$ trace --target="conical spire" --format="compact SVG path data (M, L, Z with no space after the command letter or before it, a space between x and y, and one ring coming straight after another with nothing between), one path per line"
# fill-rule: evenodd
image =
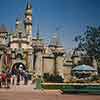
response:
M36 38L39 39L39 24L37 24L37 29Z
M48 45L53 47L54 46L58 47L62 47L62 45L60 41L60 39L58 35L58 33L54 33L52 38L50 42L50 45Z
M20 21L20 17L18 16L17 15L16 21Z
M32 7L32 1L31 0L27 0L26 10L29 9L33 8Z
M73 52L72 57L79 57L80 56L79 53L78 48L75 48Z

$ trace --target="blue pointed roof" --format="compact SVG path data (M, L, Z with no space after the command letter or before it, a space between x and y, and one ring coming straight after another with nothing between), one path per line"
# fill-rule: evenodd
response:
M72 71L96 71L96 69L91 66L87 65L83 65L85 64L81 65L80 65L73 68Z

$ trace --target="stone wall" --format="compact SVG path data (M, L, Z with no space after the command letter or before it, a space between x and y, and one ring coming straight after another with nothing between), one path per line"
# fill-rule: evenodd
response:
M44 73L48 73L53 74L54 66L53 68L54 62L54 61L52 57L43 57L43 71Z

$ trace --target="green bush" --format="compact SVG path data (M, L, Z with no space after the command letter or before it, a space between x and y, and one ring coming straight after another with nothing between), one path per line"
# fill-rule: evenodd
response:
M97 75L93 76L92 75L91 81L95 81L100 79L100 77Z
M49 73L44 73L43 78L45 82L49 81L50 76Z
M59 75L55 75L47 73L44 73L43 77L45 82L49 82L58 83L63 83L64 79Z

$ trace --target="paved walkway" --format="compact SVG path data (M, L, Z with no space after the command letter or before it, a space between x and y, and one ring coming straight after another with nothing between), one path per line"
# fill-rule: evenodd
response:
M53 94L61 94L61 91L59 90L38 90L33 88L35 87L34 84L30 84L33 82L29 81L28 84L29 85L23 85L23 81L21 81L20 85L16 85L12 86L12 84L9 89L4 88L0 88L0 92L6 92L4 91L9 92L14 92L12 91L17 92L31 92L44 94L44 93L48 94L46 93Z
M6 89L4 88L0 89L0 100L100 100L100 96L98 95L77 95L61 94L61 92L57 90L36 90L32 88L34 87L31 83L30 81L29 84L27 86L23 85L23 82L21 82L21 85L17 86L16 85L11 87L10 89Z

